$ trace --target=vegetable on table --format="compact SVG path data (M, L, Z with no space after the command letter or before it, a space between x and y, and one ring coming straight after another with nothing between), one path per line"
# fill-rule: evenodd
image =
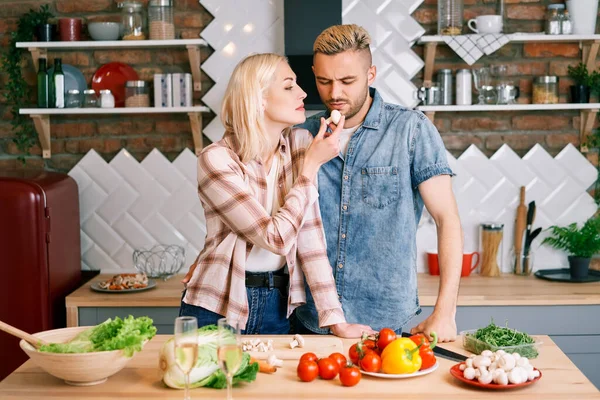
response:
M217 326L213 325L209 325L198 329L198 353L197 360L189 375L190 379L190 388L207 387L221 389L226 387L226 378L218 364L217 351L217 347L219 335L228 335L231 344L236 344L236 340L234 334L223 331L219 332ZM164 384L171 388L184 389L185 376L176 365L174 340L171 337L163 346L160 351L159 358L159 366ZM251 363L249 353L243 353L241 364L237 372L233 377L233 384L241 382L251 382L255 380L259 367L258 363ZM227 336L222 342L227 343Z
M297 375L299 379L305 382L310 382L314 380L319 374L319 369L318 365L316 361L305 360L299 362L297 369Z
M483 384L490 384L492 383L500 385L519 384L534 380L540 376L540 372L533 367L527 358L517 353L511 354L501 350L494 352L485 349L480 355L471 355L465 362L460 364L459 368L463 373L464 378L471 380L476 380Z
M435 332L431 332L431 336L433 337L433 342L430 343L426 336L421 333L411 336L410 338L413 342L419 346L419 354L422 360L422 364L420 370L428 369L434 366L437 360L432 349L437 345L438 337Z
M488 326L478 329L475 333L466 335L464 339L464 345L465 349L473 353L478 354L485 350L489 350L494 351L502 349L510 353L518 353L522 356L529 358L536 358L538 355L534 339L526 333L512 329L507 326L503 327L498 326L492 321Z
M410 374L416 372L421 368L422 360L419 351L419 347L409 338L399 338L386 346L382 353L382 369L384 373L391 374Z
M84 353L104 351L122 350L127 357L131 357L137 351L141 351L144 343L156 335L156 327L153 326L153 320L148 317L143 317L135 318L131 315L124 319L117 317L114 320L110 318L104 322L96 326L86 330L77 335L74 339L66 343L54 343L42 346L38 349L43 352L58 353Z

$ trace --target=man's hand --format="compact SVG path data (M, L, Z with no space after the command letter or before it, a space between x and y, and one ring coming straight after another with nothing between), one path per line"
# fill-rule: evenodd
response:
M447 313L445 314L435 312L418 325L412 328L410 332L411 334L424 333L431 341L434 338L429 334L433 331L437 333L438 337L438 342L450 342L456 340L457 332L456 324L454 316Z

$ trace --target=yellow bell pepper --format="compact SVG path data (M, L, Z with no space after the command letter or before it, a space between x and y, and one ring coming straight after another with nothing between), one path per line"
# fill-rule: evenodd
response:
M419 346L414 343L410 338L398 338L386 346L381 355L382 361L382 369L384 373L391 374L411 374L420 370L422 363L422 359L419 353Z

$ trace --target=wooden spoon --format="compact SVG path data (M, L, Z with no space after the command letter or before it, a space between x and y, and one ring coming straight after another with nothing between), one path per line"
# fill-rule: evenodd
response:
M49 344L47 342L41 339L27 333L23 331L4 322L0 321L0 330L4 331L10 334L26 341L31 344L34 348L39 349L40 346Z

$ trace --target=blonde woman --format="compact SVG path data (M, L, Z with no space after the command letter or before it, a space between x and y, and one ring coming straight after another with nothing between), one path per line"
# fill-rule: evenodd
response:
M303 101L307 94L296 84L296 77L284 57L273 54L256 54L239 62L231 77L223 101L221 116L226 132L223 139L207 147L198 157L198 193L205 212L207 227L206 245L182 282L187 283L179 314L197 317L200 326L213 324L223 316L240 320L244 334L288 334L290 329L288 319L293 310L306 302L305 279L315 301L320 326L341 337L359 337L363 331L372 332L368 326L346 323L330 266L327 258L324 234L317 201L316 174L321 165L339 154L339 134L343 125L343 119L329 137L325 138L326 124L323 118L318 135L314 138L305 130L290 128L306 119Z

